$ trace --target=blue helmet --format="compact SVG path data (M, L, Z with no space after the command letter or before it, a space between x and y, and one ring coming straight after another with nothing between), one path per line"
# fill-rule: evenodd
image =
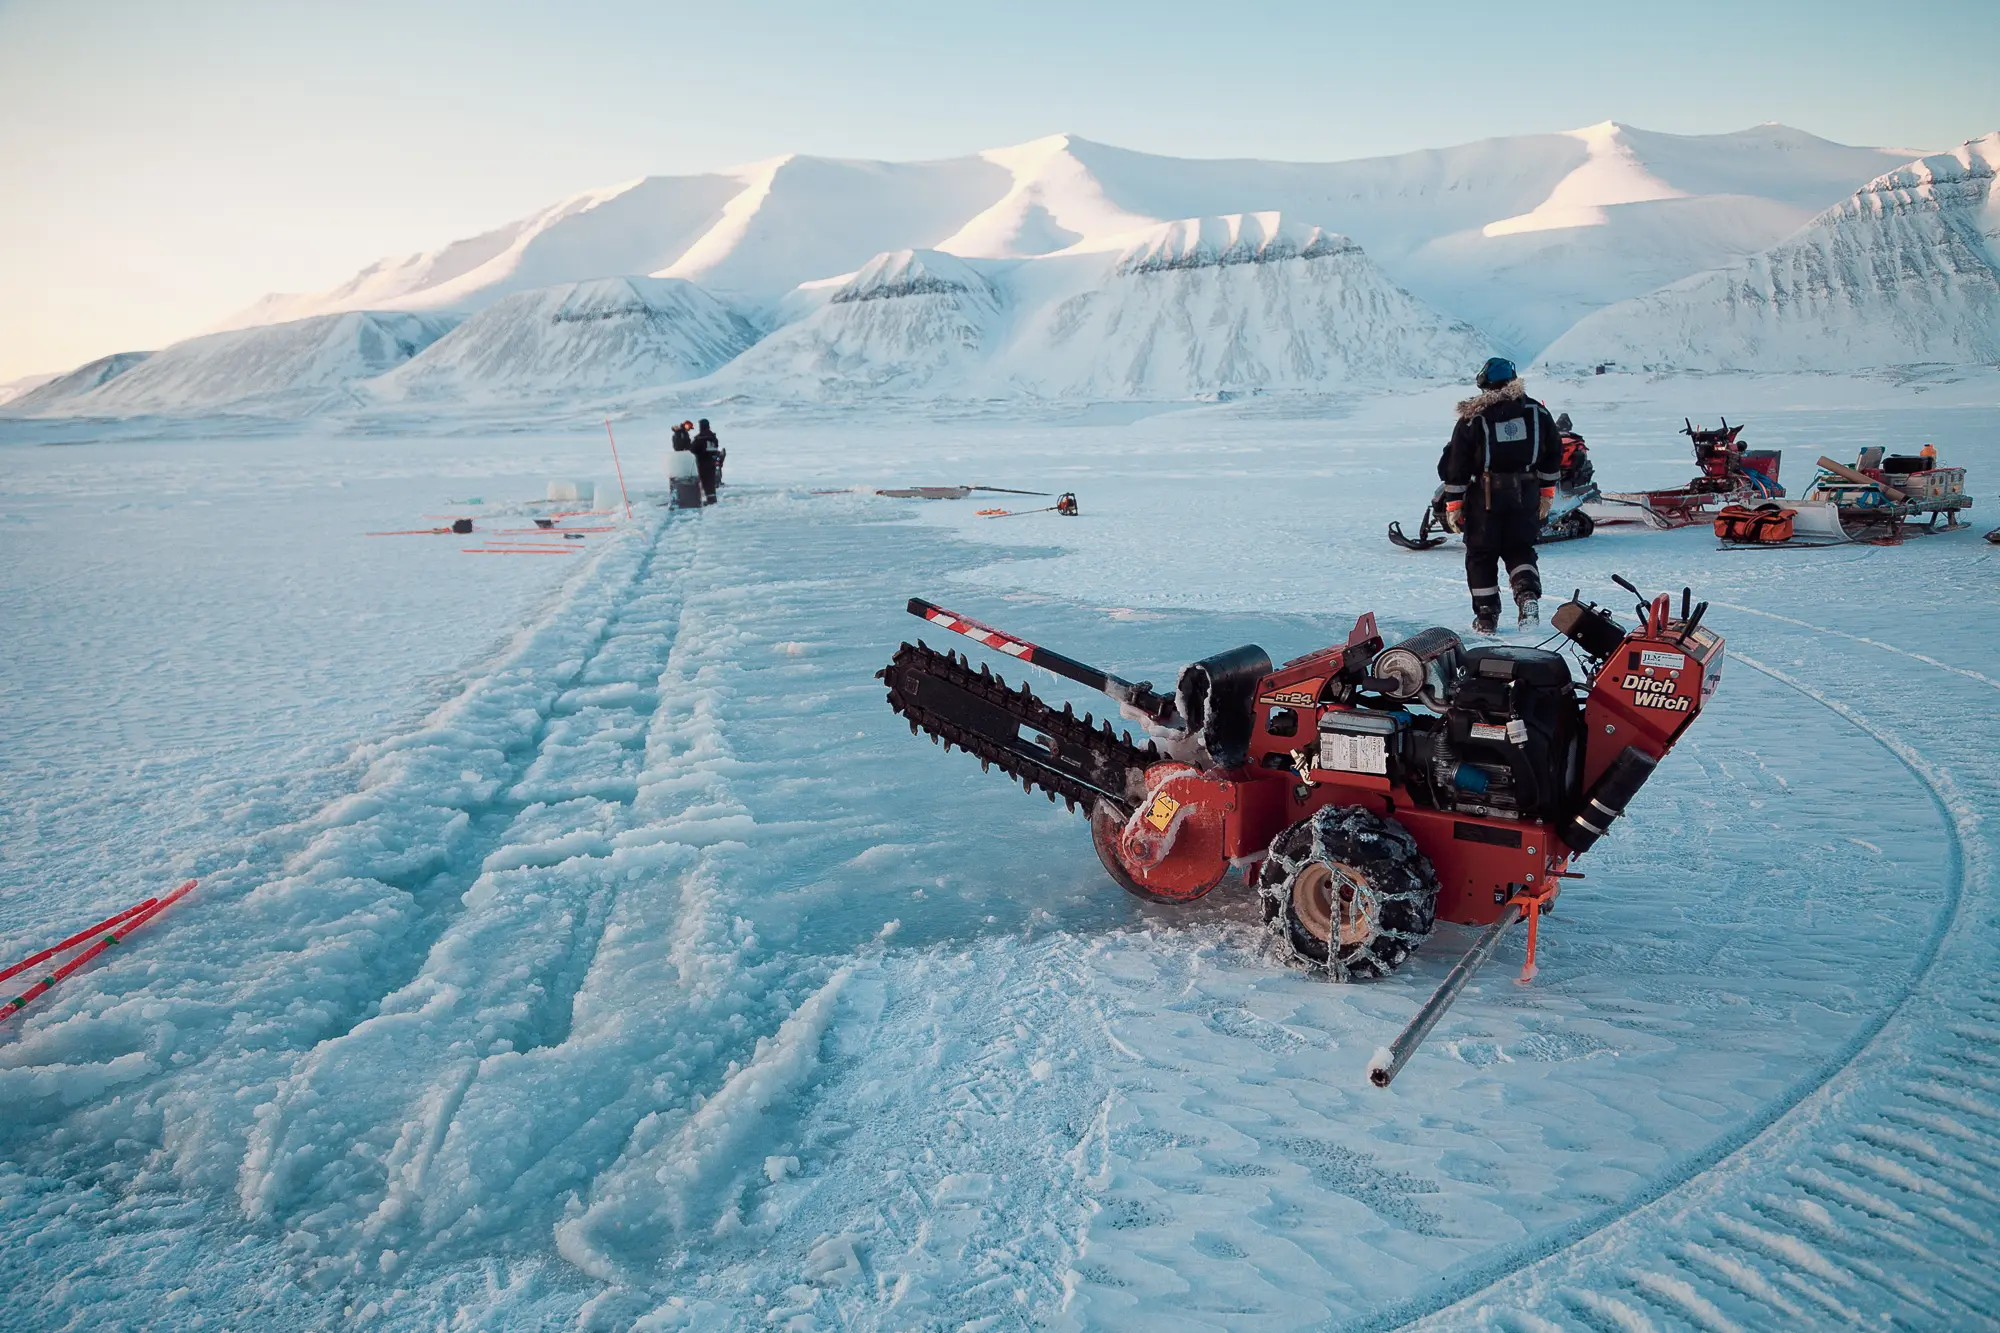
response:
M1496 357L1487 360L1482 366L1475 377L1475 386L1483 390L1501 387L1519 377L1514 364L1508 359Z

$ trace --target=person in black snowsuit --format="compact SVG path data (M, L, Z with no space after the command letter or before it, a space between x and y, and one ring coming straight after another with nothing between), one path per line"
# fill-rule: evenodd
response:
M1512 362L1494 357L1483 365L1474 382L1481 392L1457 405L1457 422L1437 468L1446 492L1447 524L1464 534L1467 580L1473 603L1475 633L1495 633L1501 608L1497 567L1504 561L1522 627L1539 623L1540 578L1534 541L1553 501L1561 467L1560 432L1546 407L1528 396Z
M696 461L704 503L714 503L716 499L717 474L714 456L710 449L704 446L701 440L693 435L694 423L690 421L683 421L672 431L672 447L675 451L692 453ZM709 439L715 439L711 432Z
M717 435L712 429L707 419L700 419L693 443L698 453L698 462L704 467L703 484L713 499L713 492L722 485L722 467L724 455ZM708 467L712 462L713 482L709 481Z

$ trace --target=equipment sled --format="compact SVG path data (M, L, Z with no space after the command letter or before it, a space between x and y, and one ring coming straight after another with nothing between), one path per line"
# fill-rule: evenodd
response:
M1630 493L1603 493L1596 518L1600 523L1635 517L1649 527L1665 530L1713 522L1719 510L1729 505L1756 506L1786 494L1779 478L1781 451L1749 449L1739 438L1743 425L1730 427L1724 418L1717 430L1694 428L1687 418L1682 433L1690 438L1701 473L1684 486L1654 491Z
M1819 547L1847 543L1898 544L1908 536L1964 529L1958 514L1972 505L1973 499L1964 492L1964 468L1937 466L1934 456L1885 456L1882 447L1869 447L1853 467L1825 457L1818 459L1819 471L1803 499L1782 507L1791 527L1784 541L1746 540L1750 524L1742 537L1726 529L1732 510L1724 509L1715 522L1725 550L1762 545Z
M1896 541L1916 530L1927 532L1947 531L1963 527L1958 514L1972 505L1974 499L1965 492L1965 468L1937 466L1935 458L1921 455L1887 456L1880 446L1864 449L1853 467L1825 457L1818 458L1819 471L1802 507L1818 509L1817 522L1839 532L1845 541Z

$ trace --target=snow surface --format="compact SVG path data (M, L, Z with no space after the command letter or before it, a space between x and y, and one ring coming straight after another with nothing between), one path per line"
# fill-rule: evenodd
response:
M1481 231L1486 237L1609 224L1609 207L1684 197L1688 195L1648 170L1632 141L1615 122L1606 122L1571 134L1584 143L1589 154L1584 162L1555 185L1549 196L1529 212L1487 224Z
M87 448L59 421L0 425L0 596L21 633L0 676L0 940L11 956L190 873L197 894L0 1031L0 1320L9 1327L732 1328L1971 1328L1991 1325L1990 1238L2000 1226L1992 1042L2000 1028L1993 830L2000 780L1990 547L1963 533L1888 547L1718 553L1705 533L1612 529L1543 554L1551 589L1696 586L1729 645L1722 691L1545 923L1537 982L1515 984L1521 942L1508 943L1386 1094L1365 1085L1364 1066L1448 970L1472 932L1444 927L1389 981L1341 988L1282 971L1262 956L1250 891L1231 883L1191 909L1144 906L1104 881L1080 820L908 735L870 675L917 628L901 604L918 592L1135 678L1247 640L1282 657L1336 640L1367 609L1394 634L1467 616L1457 558L1389 547L1382 523L1420 511L1456 389L1389 396L908 414L739 407L716 421L733 453L722 505L694 515L660 509L664 420L619 427L638 518L569 559L473 559L451 538L362 538L428 513L493 512L605 465L594 429L411 412L392 435L319 425L95 428ZM1816 377L1531 382L1590 437L1601 477L1642 488L1689 473L1679 418L1725 412L1787 460L1925 438L1977 478L2000 474L1991 373L1892 384ZM972 503L893 501L854 491L896 481L1075 489L1082 516L980 520Z
M1546 350L1543 361L1557 365L1612 360L1631 365L1711 370L1848 370L1923 363L1970 364L2000 362L2000 196L1994 192L1995 169L2000 163L2000 132L1882 175L1778 245L1717 271L1700 274L1588 316Z
M225 407L300 414L354 400L347 387L399 366L442 336L456 322L448 317L392 312L366 312L323 316L189 339L155 353L126 354L140 359L101 376L94 387L66 387L91 368L85 367L9 405L9 412L119 416L151 413L190 414Z
M484 309L369 386L386 399L456 395L563 395L611 386L639 387L696 378L726 363L754 342L758 331L740 315L687 280L622 277L542 288L509 296Z

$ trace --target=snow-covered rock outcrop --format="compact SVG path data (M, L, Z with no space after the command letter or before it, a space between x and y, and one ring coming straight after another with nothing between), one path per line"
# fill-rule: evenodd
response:
M289 411L309 410L352 385L403 364L448 331L455 321L449 317L398 312L353 312L192 338L161 350L90 391L66 399L48 411L69 415L114 415L191 412L236 407Z
M96 359L76 369L49 379L7 400L1 409L8 413L28 415L61 411L72 401L95 390L148 359L153 353L143 351L117 353Z
M1087 289L1048 303L1025 321L1000 370L1004 380L1042 394L1068 397L1171 398L1256 389L1324 390L1457 375L1490 353L1480 333L1441 314L1401 290L1351 239L1263 212L1181 221L1144 232L1124 248L1106 273Z
M705 375L731 360L756 340L758 331L745 318L692 283L678 279L619 277L553 286L509 295L479 312L373 386L382 397L434 397L473 394L559 395L565 392L669 384Z
M993 283L971 263L936 251L907 249L879 255L842 282L830 286L817 310L768 337L716 376L717 387L753 388L782 396L837 397L879 392L904 393L940 392L963 385L976 374L1001 317L1003 299Z
M967 261L929 250L882 254L834 288L814 312L773 334L712 379L714 389L779 397L838 398L865 394L1177 399L1230 390L1277 389L1323 390L1458 375L1488 353L1481 335L1425 306L1395 285L1345 236L1264 213L1185 220L1142 229L1109 246L1086 245L1015 261Z
M1551 366L1602 362L1702 370L1853 370L1913 363L2000 363L2000 199L1993 188L2000 161L2000 132L1883 174L1782 242L1735 264L1683 280L1589 315L1548 348L1542 359Z

